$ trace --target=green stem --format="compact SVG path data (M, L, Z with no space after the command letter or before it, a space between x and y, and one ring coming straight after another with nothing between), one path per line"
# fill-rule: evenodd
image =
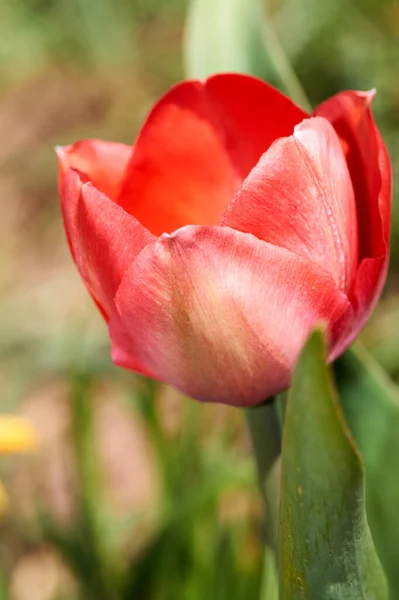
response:
M288 390L281 392L276 396L275 401L275 409L280 431L282 431L284 423L287 403L288 397Z
M268 546L265 546L262 576L260 588L259 600L278 600L279 589L278 572L277 568L276 555Z
M265 520L265 536L266 542L274 549L276 548L277 538L278 508L278 500L275 482L273 476L272 469L280 453L281 447L281 441L279 424L275 410L274 399L271 399L262 405L247 409L246 414L256 462L259 482L265 506L266 513Z
M275 70L289 96L300 106L306 111L312 113L312 107L304 89L281 45L272 23L272 18L267 9L268 2L266 5L267 14L264 20L264 30L263 41L267 52L273 64Z
M277 596L277 571L276 556L278 532L278 485L273 468L281 450L281 440L279 422L276 412L273 398L263 404L246 410L246 415L256 462L260 488L263 496L265 510L264 525L265 546L264 565L261 586L261 600L274 600Z

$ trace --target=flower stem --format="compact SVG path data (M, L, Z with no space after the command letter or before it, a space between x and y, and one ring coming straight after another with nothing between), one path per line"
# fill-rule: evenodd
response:
M260 588L259 600L278 600L279 589L278 572L277 568L276 555L269 546L266 545L264 551L263 567Z
M261 599L273 600L277 595L277 571L276 556L278 529L278 484L276 480L274 467L281 450L281 439L279 423L275 409L274 399L270 399L262 405L245 410L256 462L260 488L262 493L265 508L264 527L265 553L263 574L261 588Z

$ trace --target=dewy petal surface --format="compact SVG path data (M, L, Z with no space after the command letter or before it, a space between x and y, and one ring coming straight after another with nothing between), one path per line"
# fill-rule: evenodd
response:
M163 235L158 241L144 249L126 272L115 299L117 314L110 320L110 334L113 344L113 360L121 366L136 369L169 384L197 399L240 405L252 405L260 402L288 385L292 366L311 327L319 320L334 322L348 307L348 299L337 288L332 279L314 264L293 254L287 250L259 240L251 235L235 231L228 227L203 227L187 226L171 235Z
M63 179L67 170L72 168L84 174L87 178L98 190L106 195L112 200L116 200L119 195L126 168L133 152L133 147L120 143L97 140L81 140L69 146L61 147L57 147L56 150L59 162L60 186L61 191L63 184Z
M333 277L338 287L345 291L349 288L357 266L357 228L356 209L352 184L338 136L329 122L321 118L311 118L296 126L292 137L278 139L262 157L257 166L253 169L223 217L221 223L241 231L252 233L260 239L285 248L317 264Z
M139 222L106 196L98 191L90 182L84 183L79 173L69 168L64 180L61 198L65 226L72 254L80 273L90 292L106 318L113 309L113 301L116 291L129 264L146 245L155 239Z
M328 119L334 126L341 140L354 186L356 200L359 237L359 267L348 295L354 307L353 318L347 322L347 334L340 351L344 350L353 342L368 319L380 295L385 282L389 259L389 242L391 218L392 183L391 165L388 153L379 131L375 124L371 111L371 103L375 92L366 92L344 91L331 98L316 108L316 113Z
M164 232L171 232L186 224L213 225L217 224L235 193L250 170L277 137L290 135L295 125L307 115L278 91L259 80L245 75L226 74L214 76L204 81L189 81L177 85L164 96L151 112L135 144L135 150L129 164L119 202L128 212L136 216L149 230L158 235Z

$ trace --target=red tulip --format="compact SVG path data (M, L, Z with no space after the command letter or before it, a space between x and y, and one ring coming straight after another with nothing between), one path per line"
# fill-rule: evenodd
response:
M172 88L151 111L133 147L89 139L58 150L63 217L72 255L87 287L108 323L114 363L168 383L197 399L251 406L289 386L291 371L306 338L316 322L325 321L332 361L352 343L370 315L384 285L389 257L391 178L389 157L371 113L372 93L345 91L318 106L312 118L271 86L245 75L223 74L201 81L187 81Z

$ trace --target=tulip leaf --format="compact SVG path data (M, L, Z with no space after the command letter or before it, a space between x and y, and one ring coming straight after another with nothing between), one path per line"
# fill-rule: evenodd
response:
M230 71L246 73L265 78L270 77L268 66L269 63L263 41L262 25L263 19L261 0L191 0L187 19L184 44L186 72L189 77L204 78L214 73Z
M347 423L364 460L366 480L366 505L368 519L376 547L387 576L392 600L399 598L399 392L382 369L368 354L360 344L356 344L352 349L336 362L335 368L341 403Z
M283 433L279 547L280 583L280 599L286 600L386 600L387 596L385 577L375 549L366 518L364 491L364 478L361 460L347 428L325 362L323 335L317 330L311 336L297 365L288 399Z

